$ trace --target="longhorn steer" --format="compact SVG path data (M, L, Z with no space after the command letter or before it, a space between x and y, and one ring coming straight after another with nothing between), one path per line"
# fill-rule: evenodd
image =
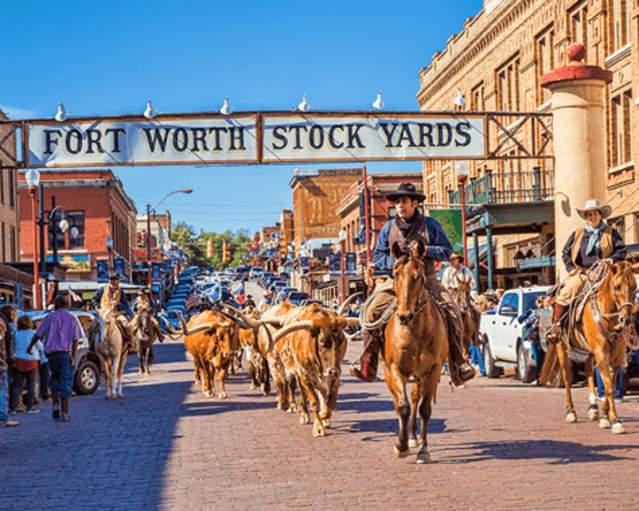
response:
M214 397L215 391L215 378L220 382L219 398L226 398L225 381L227 371L239 346L236 324L220 312L207 310L192 317L186 325L183 321L184 343L185 347L192 357L194 366L194 380L201 383L204 394L210 397Z
M344 317L329 311L316 304L312 304L300 309L289 311L284 320L284 326L273 335L272 359L280 360L280 365L272 369L276 380L283 379L289 392L288 399L290 404L296 382L300 386L301 424L310 423L309 404L313 415L313 436L324 436L326 428L330 427L330 417L336 405L341 373L341 365L347 346L347 340L343 330L348 326L359 324L357 319Z

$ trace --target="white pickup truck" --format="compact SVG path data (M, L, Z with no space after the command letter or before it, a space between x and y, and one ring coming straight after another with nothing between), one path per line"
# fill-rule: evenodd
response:
M483 313L480 322L480 335L483 341L483 353L487 377L496 378L501 374L503 367L516 365L519 378L525 381L529 380L530 371L528 361L531 357L527 352L529 348L522 341L524 323L520 320L526 312L535 307L535 301L537 297L545 294L550 286L535 286L526 288L518 288L505 291L497 307Z

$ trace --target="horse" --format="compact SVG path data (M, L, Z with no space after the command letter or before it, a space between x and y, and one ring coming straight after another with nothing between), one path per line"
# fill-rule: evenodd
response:
M479 311L475 308L471 294L471 280L457 276L458 284L457 289L451 289L454 298L459 307L461 312L464 331L464 345L465 355L468 355L471 341L477 347L480 343L479 331L480 315Z
M398 441L393 448L397 457L404 458L409 454L409 447L419 447L416 436L416 415L419 411L421 422L420 442L421 447L417 454L417 463L427 463L431 461L427 446L427 430L432 411L432 403L436 401L436 392L443 366L449 355L448 342L448 329L445 317L428 290L426 268L424 261L425 247L421 240L411 244L409 255L402 255L398 243L392 243L391 254L396 261L393 266L394 286L397 302L397 307L384 329L385 339L383 354L384 360L384 378L392 396L399 423ZM410 381L414 383L410 400L407 394L407 385Z
M95 348L96 353L100 359L105 380L107 394L105 399L112 399L123 398L123 392L122 388L124 367L128 356L130 346L129 342L125 337L113 310L106 311L96 311L96 318L89 329L89 335L91 339L91 343ZM99 343L94 341L101 329L100 324L100 317L104 323L103 336Z
M153 316L151 308L142 306L137 309L130 323L131 328L137 348L139 367L139 374L151 375L150 367L153 360L153 343L157 340L162 342L162 335L153 320Z
M626 343L623 337L629 335L634 324L636 282L634 273L639 267L624 261L615 263L605 260L599 262L588 271L587 293L581 321L576 321L574 330L563 329L560 342L556 343L556 349L566 393L565 398L566 422L573 423L578 421L571 395L571 363L568 355L569 347L590 353L590 358L585 365L591 397L588 412L589 419L594 421L599 419L599 428L610 429L613 434L620 434L625 431L617 413L614 398L615 377L618 369L624 365L626 350ZM594 363L598 366L605 389L605 398L599 409L596 404L596 389L594 379Z

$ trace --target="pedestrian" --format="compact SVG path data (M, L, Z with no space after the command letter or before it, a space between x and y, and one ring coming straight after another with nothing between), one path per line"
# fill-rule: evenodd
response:
M44 346L40 340L39 344L43 347L39 350L40 358L38 371L39 383L39 400L42 402L46 401L50 398L49 385L50 373L48 360L45 353Z
M50 383L53 405L52 417L56 420L70 421L69 402L72 392L75 361L78 343L83 334L79 322L68 310L68 301L66 295L58 295L54 300L55 311L45 317L30 343L28 351L31 351L39 339L43 341L51 372Z
M34 353L30 353L27 349L35 332L33 321L27 316L23 316L18 319L17 331L15 335L15 359L14 378L11 385L10 405L9 406L11 413L24 412L25 408L19 406L19 398L25 385L27 390L24 402L27 413L38 413L39 409L35 405L35 383L38 372L38 366L40 358L40 350L44 349L42 343L37 343Z
M9 420L9 374L13 369L13 339L10 327L11 317L10 313L6 311L5 306L0 309L0 427L13 427L19 425L18 421Z

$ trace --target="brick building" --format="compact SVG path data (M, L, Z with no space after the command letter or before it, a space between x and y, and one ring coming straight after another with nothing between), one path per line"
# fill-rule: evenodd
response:
M44 185L44 212L50 211L53 203L63 207L70 227L65 234L57 236L58 261L66 268L65 280L97 280L96 261L101 260L108 260L111 268L115 258L123 258L125 262L125 271L129 275L136 232L136 209L132 200L125 192L121 181L109 170L86 170L74 171L57 170L41 172L40 182ZM31 236L21 236L20 241L21 260L26 261L33 260L33 241ZM32 224L31 208L22 207L20 211L20 231L31 232ZM28 204L29 196L24 175L20 175L18 188L21 204ZM51 260L53 253L53 240L50 234L45 241L47 260ZM108 247L112 239L112 250ZM78 234L74 238L72 232Z
M606 139L608 156L607 187L604 197L614 208L613 222L623 234L627 243L639 242L639 198L635 196L638 186L633 162L638 159L639 144L632 143L632 132L638 128L639 117L635 98L639 89L639 0L485 0L483 9L475 16L467 19L460 33L450 36L444 48L433 56L430 64L419 72L420 87L417 98L421 110L451 110L458 90L465 98L465 111L550 112L550 92L540 86L540 76L567 63L566 50L573 43L583 43L586 48L586 62L611 70L614 80L606 89L605 107L606 123L601 133ZM549 244L551 254L554 217L546 216L553 201L552 160L511 160L474 161L470 167L470 178L476 182L466 190L480 197L479 202L500 202L518 205L529 202L538 202L535 218L544 217L537 232L526 235L504 235L497 238L497 269L514 268L517 256L525 253L543 257ZM424 165L424 188L428 203L437 206L449 204L457 199L454 167L451 162L427 161ZM520 150L513 141L503 144L500 154L521 155ZM506 274L498 280L498 285L506 286L514 282Z
M280 225L281 224L277 223L273 226L265 226L261 228L260 233L260 244L264 246L270 246L277 247L277 245L280 233Z
M279 227L280 225L280 233L279 237L281 251L291 243L293 242L295 234L294 231L294 215L292 210L288 209L283 209L280 215Z
M151 214L150 218L151 244L152 261L162 261L162 247L166 247L170 241L171 231L171 213L167 210L163 213L159 213ZM134 252L134 259L136 263L145 263L147 259L146 239L148 227L147 218L147 214L136 216L136 240Z
M296 250L299 250L303 242L311 239L334 238L338 236L340 228L340 217L337 211L338 206L350 186L361 178L361 169L329 169L314 171L296 171L289 183L293 191L293 209L294 239Z

